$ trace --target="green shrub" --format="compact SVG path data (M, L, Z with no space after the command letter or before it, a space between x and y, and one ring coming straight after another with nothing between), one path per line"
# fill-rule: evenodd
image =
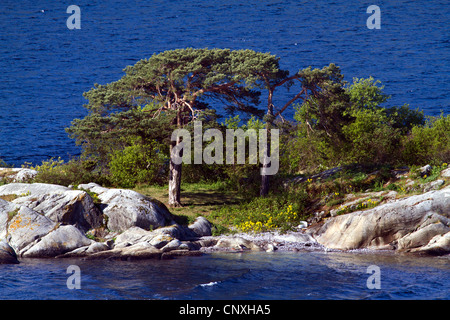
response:
M94 182L101 184L108 184L107 176L96 170L96 159L85 159L81 158L77 159L73 159L66 163L63 159L59 158L57 160L53 158L42 162L42 164L31 168L39 172L34 179L34 182L46 183L62 185L78 185L78 184Z
M410 165L419 165L430 164L439 165L444 162L450 162L450 114L445 117L442 115L430 119L425 126L416 125L412 129L411 133L403 138L403 148L402 152L403 162Z
M363 109L352 113L355 118L353 122L343 127L343 131L347 140L350 144L349 152L347 156L347 162L366 163L390 163L395 161L400 138L399 131L391 126L391 121L387 116L384 109Z
M112 153L110 157L109 168L111 176L110 178L112 183L121 187L133 187L138 183L146 183L150 184L155 183L161 183L165 181L167 177L164 170L167 165L167 158L159 150L156 144L146 145L137 144L126 147L122 150L117 150Z

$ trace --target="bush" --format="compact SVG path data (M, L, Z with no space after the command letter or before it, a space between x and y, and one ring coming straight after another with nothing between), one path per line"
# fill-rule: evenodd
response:
M34 179L34 182L46 183L62 185L78 185L78 184L94 182L101 184L108 184L108 178L96 170L96 159L73 159L66 163L60 158L56 159L52 158L46 161L42 161L42 164L31 168L39 172Z
M298 124L297 129L293 137L282 142L280 148L280 167L283 172L289 174L297 174L298 172L307 171L314 172L316 168L321 167L319 168L338 165L340 157L330 145L328 141L321 136L313 132L308 133L305 124Z
M400 138L399 131L391 126L391 122L386 114L385 109L362 109L353 113L354 118L353 122L343 127L343 131L347 140L350 144L349 151L347 157L347 163L355 162L358 163L392 163L397 159L396 152L398 149Z
M402 151L403 163L411 165L422 165L426 163L439 165L444 162L450 162L450 114L445 117L442 115L439 117L430 118L425 126L416 125L412 129L411 134L403 138L403 153Z
M138 144L129 146L121 150L117 150L112 153L110 158L109 167L111 177L110 178L111 182L116 185L122 187L134 187L137 183L160 184L166 181L165 167L166 169L168 162L167 157L160 152L158 147L156 144L144 145Z

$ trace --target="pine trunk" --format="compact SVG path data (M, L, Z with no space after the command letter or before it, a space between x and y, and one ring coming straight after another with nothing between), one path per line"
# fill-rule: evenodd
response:
M268 194L270 187L270 176L268 175L263 174L262 173L261 178L260 196L264 197ZM263 165L264 168L267 167L267 163Z
M182 207L181 200L181 180L182 164L175 164L171 158L170 162L169 171L169 203L168 203L170 207ZM172 150L175 144L171 144L170 150L170 154L172 154Z
M271 139L270 134L270 129L272 124L273 118L273 108L272 101L273 89L269 93L268 107L267 116L266 128L267 132L266 151L264 155L263 168L268 168L268 157L270 154L270 143ZM261 176L260 197L264 197L268 195L270 187L270 176L264 173L267 170L262 170Z

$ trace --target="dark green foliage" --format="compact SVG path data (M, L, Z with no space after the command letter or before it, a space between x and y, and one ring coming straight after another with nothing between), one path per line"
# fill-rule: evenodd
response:
M292 169L313 171L321 166L330 167L344 164L359 163L395 164L410 163L405 157L411 157L412 150L417 149L423 150L419 143L410 143L406 150L403 146L404 137L410 135L414 127L421 128L425 122L423 112L409 109L408 106L386 108L381 105L388 101L389 97L382 92L383 87L372 78L364 79L355 78L352 84L348 86L339 76L338 68L334 70L336 82L331 85L338 94L326 93L327 101L322 105L311 99L296 107L295 121L297 120L297 129L294 140L287 143L286 154L292 174ZM320 120L321 117L332 119L333 125L324 124L328 120ZM330 116L330 112L335 112L337 116ZM414 129L418 137L420 129ZM407 156L402 151L406 151L411 154ZM323 68L321 74L326 74ZM318 69L315 74L320 74Z
M409 134L403 137L403 151L402 149L403 162L410 165L421 165L425 163L429 163L434 165L438 165L450 162L450 115L446 116L442 115L438 117L430 117L425 126L415 125Z
M350 122L351 119L348 113L350 106L350 97L346 92L344 86L345 82L339 68L333 64L321 69L315 69L307 68L299 72L300 78L307 97L298 109L297 115L297 119L306 125L308 133L314 133L321 136L330 143L340 145L345 142L345 138L342 133L342 126Z
M82 119L75 119L67 130L71 137L76 139L77 144L82 146L86 155L93 156L99 159L99 164L103 169L106 168L109 161L109 155L116 150L120 150L130 145L131 140L139 141L143 144L147 144L153 141L160 143L168 143L173 126L171 124L175 116L169 112L164 113L156 119L152 117L150 113L155 107L152 103L141 108L140 107L132 108L126 111L112 113L107 115L103 115L93 112Z
M127 146L122 150L115 150L111 155L111 159L109 163L109 168L111 176L110 181L115 185L122 187L133 187L138 183L163 184L168 176L166 171L168 159L167 157L156 144L149 145L139 144Z

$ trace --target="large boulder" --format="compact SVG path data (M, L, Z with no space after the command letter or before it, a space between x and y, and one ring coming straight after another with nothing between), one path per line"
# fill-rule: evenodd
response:
M0 199L0 235L18 256L29 257L51 257L56 256L83 246L91 245L93 241L86 238L84 234L74 226L70 225L63 225L54 221L43 215L27 207L5 201Z
M4 240L0 240L0 264L18 264L19 262L17 258L17 256L13 248L3 239Z
M26 168L0 168L0 181L3 180L10 182L24 182L29 181L35 178L38 173L37 171L32 169Z
M13 182L24 182L29 181L33 179L37 176L38 172L36 170L25 168L20 168L20 170L18 170L14 177Z
M133 245L140 242L146 242L150 243L150 241L157 235L151 231L145 230L139 227L131 227L116 237L115 242L115 248L125 247Z
M40 258L53 257L60 255L78 248L91 245L94 241L89 239L82 234L79 229L71 225L63 225L49 233L21 255L24 257L36 257Z
M196 234L199 236L211 236L212 234L212 225L206 218L202 217L197 217L195 221L190 225L187 227L190 229Z
M31 246L32 246L51 231L57 228L58 224L46 217L24 206L16 205L14 211L7 212L9 221L7 225L6 238L9 243L14 249L19 256Z
M320 227L314 231L313 235L318 242L328 248L347 250L363 248L382 249L397 249L408 250L418 248L427 244L436 236L448 232L450 223L450 186L443 189L432 191L419 195L412 196L384 204L368 210L355 212L330 218Z
M109 230L121 232L135 226L139 227L146 230L170 225L175 223L173 216L163 203L134 191L125 189L110 189L102 187L94 183L78 185L80 189L88 190L98 195L98 199L100 200L104 215L107 216L107 226Z
M103 216L101 212L94 203L92 198L84 191L79 190L75 190L62 186L50 184L38 183L29 184L23 183L13 183L4 186L0 186L0 196L5 195L15 195L16 199L12 200L13 203L25 206L47 217L53 221L65 224L70 224L85 232L90 229L101 226L103 222Z

